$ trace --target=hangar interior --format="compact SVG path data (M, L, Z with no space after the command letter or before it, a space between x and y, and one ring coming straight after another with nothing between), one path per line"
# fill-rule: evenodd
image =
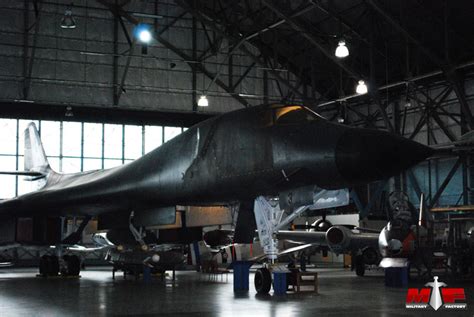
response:
M350 188L350 202L347 206L307 213L293 221L293 225L308 230L321 216L336 225L351 219L350 225L381 230L397 211L397 199L408 201L413 214L424 207L432 224L428 233L433 245L451 248L457 262L448 265L467 292L472 290L473 260L471 235L474 207L472 145L474 82L474 39L471 28L474 5L471 1L301 0L296 1L162 0L5 0L0 3L0 171L22 171L24 164L24 131L30 122L35 122L51 167L59 173L74 173L113 168L133 161L181 134L194 125L222 114L263 104L303 105L330 121L341 125L385 131L452 154L434 156L392 177ZM333 299L326 303L318 296L290 298L287 306L270 298L234 297L230 286L205 284L201 302L221 291L220 301L234 301L231 306L212 311L200 304L189 310L195 313L245 311L245 302L264 314L303 314L301 307L312 301L307 312L333 312ZM405 290L383 288L383 279L361 282L343 270L341 285L358 297L356 289L360 284L368 298L374 282L383 294L383 300L371 302L378 315L383 312L404 313ZM108 309L116 298L140 286L125 283L114 284L101 275L85 271L87 287L95 287L94 278L98 279L99 299L106 301L90 308L94 314L122 312ZM24 181L24 176L1 174L0 199L5 200L34 191L38 185ZM20 247L0 252L0 262L12 261L22 266L35 264L42 252ZM309 258L322 268L352 266L347 258L326 252ZM320 290L328 298L342 296L336 285L337 272L321 273ZM161 311L149 299L136 311L120 306L126 313L175 312L172 304ZM177 273L184 283L199 292L200 283L190 272ZM67 218L61 225L64 237L78 228L81 220ZM102 264L104 253L96 252L83 256L87 264ZM0 282L9 287L18 271L2 273L0 267ZM363 305L352 299L336 314L342 314ZM0 303L13 310L14 300L0 295ZM335 56L335 49L347 47L348 57ZM191 301L187 290L177 301L187 303ZM69 304L60 314L73 314L75 306ZM41 281L34 281L34 292L40 297ZM205 230L233 229L231 223ZM150 31L150 41L144 41L141 31ZM161 288L157 293L169 300L166 292ZM44 310L40 298L34 306ZM101 294L112 288L111 296ZM20 296L12 290L10 298ZM225 257L235 255L229 249ZM177 293L183 289L173 284Z

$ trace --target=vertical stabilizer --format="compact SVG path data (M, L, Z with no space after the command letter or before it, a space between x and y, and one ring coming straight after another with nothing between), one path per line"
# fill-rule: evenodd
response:
M25 169L26 171L37 172L47 174L51 169L46 157L40 137L37 129L34 123L30 123L25 131L25 140L24 159Z

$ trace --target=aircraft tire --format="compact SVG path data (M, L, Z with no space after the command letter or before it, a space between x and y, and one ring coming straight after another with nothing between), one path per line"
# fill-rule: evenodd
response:
M40 258L39 267L39 273L41 276L45 276L49 275L48 272L48 268L49 256L45 255L44 255Z
M65 275L72 276L78 276L80 273L80 260L78 256L76 255L70 255L68 256L64 256L64 260L66 261L67 267L67 274Z
M356 269L355 267L356 275L361 277L364 276L365 272L365 264L363 262L360 262L356 263Z
M40 274L43 276L57 276L59 272L59 262L57 257L55 256L53 256L45 255L41 257L40 262Z
M50 272L51 276L57 276L59 273L59 260L57 256L51 256L50 259Z
M62 259L64 263L64 265L62 265L60 271L61 275L65 275L64 276L68 275L68 263L70 255L66 254L67 255L62 256Z
M254 281L255 288L258 294L268 294L270 290L272 283L272 279L270 271L266 268L262 268L257 270L255 274Z

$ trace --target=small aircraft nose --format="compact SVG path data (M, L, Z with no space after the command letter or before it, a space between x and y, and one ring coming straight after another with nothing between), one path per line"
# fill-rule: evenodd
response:
M347 182L354 183L367 182L393 176L429 157L434 152L431 148L402 137L382 131L365 129L348 129L339 139L336 150L336 164L341 175Z

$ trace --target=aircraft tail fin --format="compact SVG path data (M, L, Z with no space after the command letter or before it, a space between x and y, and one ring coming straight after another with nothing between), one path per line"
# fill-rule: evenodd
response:
M36 172L47 175L47 174L52 171L48 161L36 126L34 123L30 123L27 127L25 131L24 167L25 171L32 172Z

